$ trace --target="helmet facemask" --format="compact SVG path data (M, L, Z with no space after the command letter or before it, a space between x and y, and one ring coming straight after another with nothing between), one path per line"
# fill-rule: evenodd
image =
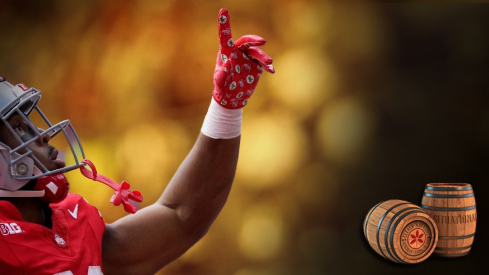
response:
M63 173L79 168L82 174L89 179L105 184L115 190L111 200L114 205L123 205L125 210L129 213L134 213L138 210L134 204L142 202L143 198L139 191L131 191L128 183L124 181L119 185L109 178L97 173L96 168L90 160L86 159L79 139L69 120L52 125L37 105L41 96L41 92L34 88L28 88L22 84L13 86L0 75L0 125L0 131L2 135L0 141L0 197L40 197L44 202L53 203L59 202L67 196L69 189L69 184ZM32 150L36 150L38 157L46 157L51 169L45 166ZM61 159L62 152L69 163L74 163L67 166ZM32 180L36 180L33 188L26 184ZM56 151L63 148L66 152Z
M66 120L53 125L47 118L37 105L41 97L41 92L34 88L28 88L20 84L11 88L14 95L12 101L0 109L0 118L5 126L13 136L16 141L16 146L11 147L4 143L0 139L0 189L11 191L16 191L22 188L25 184L31 180L56 174L61 174L84 165L81 161L85 158L83 150L78 137L74 129L69 120ZM29 145L41 141L44 143L48 142L56 148L60 149L56 162L63 163L61 160L67 159L72 164L68 166L60 165L56 168L48 169L34 154ZM8 121L16 115L15 121L20 121L22 128L17 128ZM0 85L11 84L3 80ZM47 158L53 156L50 151L50 154L45 156ZM4 93L5 85L0 92ZM3 196L4 191L0 196Z

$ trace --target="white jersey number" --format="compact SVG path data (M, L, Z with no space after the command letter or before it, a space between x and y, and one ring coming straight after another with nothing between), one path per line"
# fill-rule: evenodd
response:
M102 271L100 266L89 266L87 275L103 275ZM70 271L65 271L63 272L62 272L54 274L55 275L72 275L74 274Z

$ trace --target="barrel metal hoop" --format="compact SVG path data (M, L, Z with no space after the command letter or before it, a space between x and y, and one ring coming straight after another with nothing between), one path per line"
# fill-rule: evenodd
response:
M444 258L451 257L459 257L464 256L469 254L470 250L469 251L462 253L453 254L449 254L439 253L433 252L432 255L440 257L446 257Z
M378 224L376 233L377 245L379 249L379 250L384 258L388 258L387 257L382 250L379 239L380 228L383 221L387 214L390 213L391 210L399 206L407 204L412 204L408 202L403 202L405 203L400 203L393 206L387 210L386 211L379 221ZM387 229L386 227L386 231L387 233ZM390 252L389 253L390 255Z
M475 233L472 233L474 234L459 236L439 236L438 240L439 239L444 240L456 240L470 238L475 236Z
M464 198L473 197L474 195L474 193L462 194L440 194L426 193L426 191L423 195L427 197L440 198Z
M438 207L430 206L422 204L421 207L428 210L439 211L464 211L476 209L476 205L471 206L467 207L452 208L442 207Z
M460 247L450 248L436 247L435 251L436 250L449 251L454 251L461 250L470 249L472 245L468 245L470 246Z
M461 191L472 190L472 188L471 186L463 187L442 187L426 186L427 191L428 190L437 191Z
M419 212L423 213L423 211L422 211L416 207L413 207L409 208L404 209L406 210L413 209L417 209L413 211L410 211L402 215L395 223L391 230L390 242L392 247L394 247L394 236L395 230L397 227L397 226L403 218L410 214ZM400 260L401 262L406 263L408 262L406 262L400 259L400 258L395 251L396 250L393 250L394 256ZM386 233L386 237L387 239L387 235ZM388 247L387 245L386 243L386 247ZM393 218L391 221L394 220ZM402 211L398 212L399 213Z

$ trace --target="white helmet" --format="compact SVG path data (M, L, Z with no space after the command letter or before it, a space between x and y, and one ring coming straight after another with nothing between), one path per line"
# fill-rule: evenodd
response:
M0 139L0 197L41 197L48 202L55 202L64 198L68 192L69 186L63 173L78 168L83 165L82 161L85 157L81 144L77 135L69 120L52 125L37 105L41 97L41 92L34 88L29 88L22 84L13 85L0 76L0 126L2 122L11 132L19 144L16 148L11 148ZM47 169L34 155L28 146L32 143L48 135L51 139L60 133L64 134L64 140L70 149L65 152L65 157L72 156L75 164L52 170ZM19 137L8 121L13 115L19 115L28 126L30 135ZM43 182L42 186L36 185L35 190L19 190L30 181L38 178L38 182ZM39 122L45 124L45 130L35 126L32 121L35 115Z

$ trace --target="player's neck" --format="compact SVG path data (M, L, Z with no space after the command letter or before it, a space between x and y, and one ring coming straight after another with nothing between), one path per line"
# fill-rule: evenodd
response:
M51 227L49 206L37 198L6 198L4 199L10 202L18 209L22 216L24 220L42 225L47 227Z

